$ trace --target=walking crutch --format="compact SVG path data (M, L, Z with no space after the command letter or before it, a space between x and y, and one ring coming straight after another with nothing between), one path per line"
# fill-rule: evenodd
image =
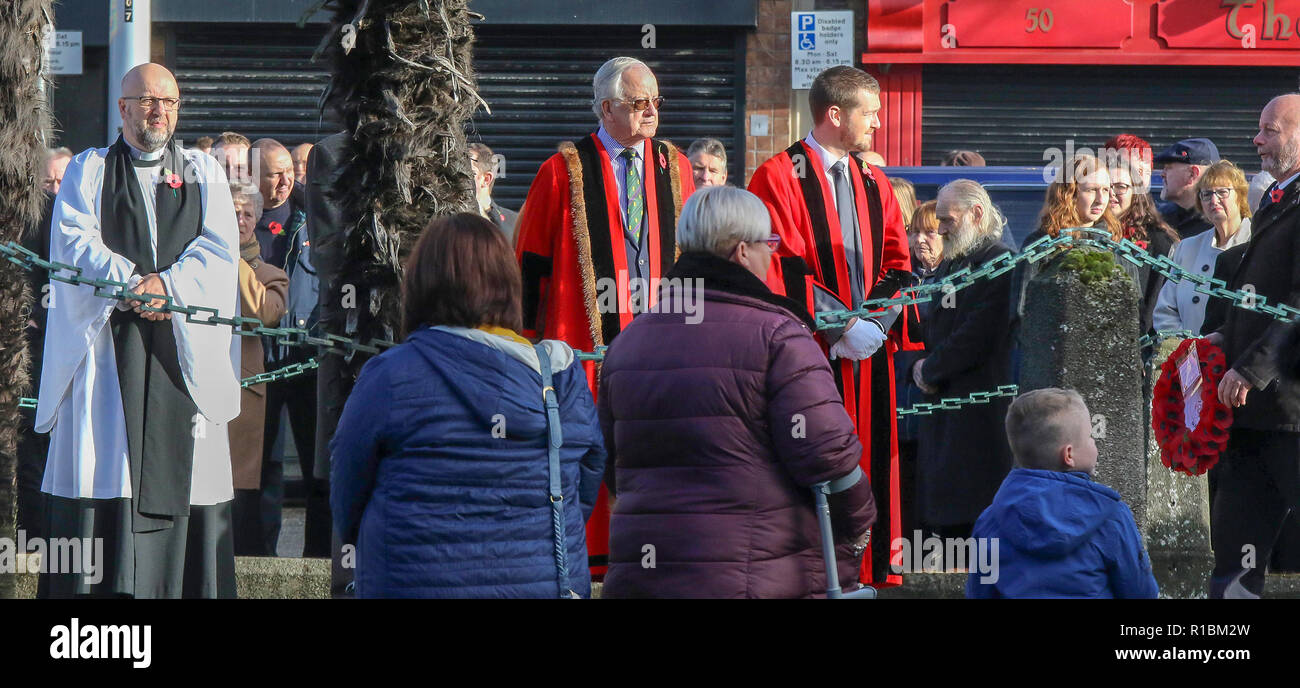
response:
M813 484L814 499L822 540L822 549L828 585L826 593L828 599L874 599L878 596L875 588L866 585L845 594L841 589L838 579L831 518L828 501L830 490L830 481Z

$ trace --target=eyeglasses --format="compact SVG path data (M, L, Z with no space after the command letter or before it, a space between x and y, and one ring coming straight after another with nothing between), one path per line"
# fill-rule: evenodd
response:
M1114 194L1121 195L1127 194L1131 191L1132 187L1131 185L1119 183L1111 184L1111 189Z
M653 103L655 109L660 109L664 101L664 96L657 96L653 98L639 98L631 101L623 100L618 101L627 105L635 112L640 112L645 110Z
M1207 202L1216 197L1221 200L1226 201L1234 190L1230 188L1218 188L1214 189L1203 190L1198 193L1199 199L1204 202Z
M771 234L765 241L768 247L772 251L776 251L781 243L781 239L779 235L775 234Z
M138 104L142 109L147 111L152 110L157 103L161 102L166 111L177 111L181 102L179 98L159 98L147 96L133 97L123 96L123 100L136 100Z

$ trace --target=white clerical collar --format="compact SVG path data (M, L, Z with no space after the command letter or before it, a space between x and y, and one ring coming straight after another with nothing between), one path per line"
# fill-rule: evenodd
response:
M830 170L836 162L843 162L845 169L849 169L851 164L848 153L837 159L832 158L830 153L817 142L813 135L812 130L804 140L821 158L823 165L823 170L829 173Z
M157 160L162 158L165 147L153 152L146 152L139 149L123 139L127 144L132 158L142 160Z

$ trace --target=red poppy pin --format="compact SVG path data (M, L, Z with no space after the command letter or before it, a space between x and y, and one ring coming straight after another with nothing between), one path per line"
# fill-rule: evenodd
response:
M1273 203L1278 203L1282 198L1284 194L1284 190L1281 188L1276 188L1269 192L1270 200Z
M164 179L168 186L173 189L179 189L182 185L182 181L178 174L165 169L164 172Z
M268 228L271 233L276 236L280 235L283 231L283 226L278 222L273 221L268 224Z
M661 169L666 169L667 165L667 161L665 156L662 151L658 153L658 159Z

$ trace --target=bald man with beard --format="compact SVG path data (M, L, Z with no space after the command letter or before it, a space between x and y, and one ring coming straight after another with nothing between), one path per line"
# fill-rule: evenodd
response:
M1233 409L1233 423L1219 463L1211 530L1216 563L1210 587L1210 598L1259 598L1263 592L1267 563L1288 515L1300 508L1300 373L1296 352L1300 345L1296 321L1284 322L1252 309L1231 307L1224 322L1207 338L1223 349L1229 369L1218 384L1218 400ZM1258 211L1252 218L1252 237L1226 288L1236 291L1248 288L1269 304L1300 308L1300 169L1300 94L1285 94L1270 100L1259 117L1259 131L1253 141L1261 158L1261 167L1277 179L1265 194Z
M229 327L206 325L143 308L161 308L169 296L176 305L206 305L224 317L236 316L238 229L225 173L211 156L181 147L174 137L181 97L173 74L158 64L142 64L123 78L118 105L123 131L112 147L84 150L68 166L52 212L49 258L79 268L80 276L123 283L135 299L121 301L103 297L95 287L52 281L35 431L51 434L42 491L48 495L48 536L80 543L81 561L52 561L39 580L42 597L235 597L236 588L230 527L233 486L226 424L239 414L238 352Z

